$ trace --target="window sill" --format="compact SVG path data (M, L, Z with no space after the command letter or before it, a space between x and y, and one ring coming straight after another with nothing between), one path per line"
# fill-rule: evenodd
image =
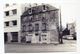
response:
M17 14L12 14L14 15L4 16L4 18L14 16L16 15L17 17Z
M13 25L15 26L6 26L3 28L13 27L17 27L17 25Z

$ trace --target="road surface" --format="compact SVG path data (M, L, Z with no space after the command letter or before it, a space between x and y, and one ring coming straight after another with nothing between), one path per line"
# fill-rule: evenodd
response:
M16 43L9 44L5 44L5 53L29 53L32 52L30 53L39 52L75 52L76 50L76 40L64 40L64 44L14 44Z

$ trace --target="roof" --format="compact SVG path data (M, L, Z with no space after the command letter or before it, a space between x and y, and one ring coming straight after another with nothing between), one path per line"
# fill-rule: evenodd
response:
M38 5L40 6L36 6L28 8L27 11L25 11L22 15L22 17L31 15L35 14L44 13L42 10L42 6L44 5ZM53 11L58 10L58 9L48 4L45 4L45 5L47 9L45 12ZM29 14L28 10L29 12L30 9L32 9L32 13L30 14Z

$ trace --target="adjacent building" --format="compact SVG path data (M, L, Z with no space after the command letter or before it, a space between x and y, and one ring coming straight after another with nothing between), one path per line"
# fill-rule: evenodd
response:
M32 7L32 6L25 11L21 16L21 42L32 43L56 43L54 42L58 43L58 35L59 21L59 15L58 17L59 13L58 15L59 9L56 8L48 4L43 4L41 5L37 5Z
M26 11L29 6L28 4L18 4L14 3L12 4L6 4L4 7L4 41L9 43L12 42L20 42L20 38L21 24L21 16L24 11Z
M76 40L76 30L75 29L76 25L74 21L73 23L69 23L68 22L67 27L70 32L70 35L72 35L74 40L75 38Z

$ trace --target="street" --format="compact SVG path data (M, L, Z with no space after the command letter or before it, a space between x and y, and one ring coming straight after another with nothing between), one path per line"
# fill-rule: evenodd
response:
M64 42L64 44L16 44L18 43L14 44L16 43L9 44L5 44L5 53L28 53L32 52L30 53L37 52L75 52L76 50L76 40L63 40Z

